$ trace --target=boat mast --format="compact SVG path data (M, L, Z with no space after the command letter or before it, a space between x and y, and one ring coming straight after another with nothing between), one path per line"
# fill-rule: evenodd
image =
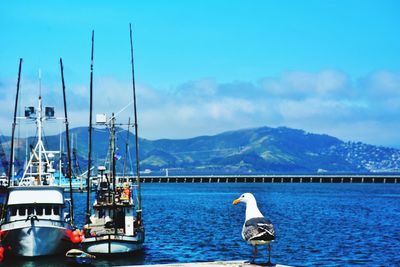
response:
M40 183L41 183L42 173L42 145L43 147L42 138L42 108L41 89L41 71L39 68L39 89L38 108L38 114L36 118L38 130L38 142L39 156L38 154L39 160L39 164L38 175Z
M110 161L111 167L110 172L111 170L111 176L110 174L113 183L112 186L112 198L113 212L113 216L114 228L115 234L117 234L117 230L116 217L117 219L116 212L116 201L115 203L117 189L116 191L116 154L115 133L115 117L114 113L112 113L110 135L110 151L111 157Z
M92 116L93 88L93 61L94 39L94 30L92 30L92 39L91 56L90 77L90 104L89 125L88 132L89 136L88 145L88 162L87 183L87 192L86 211L86 223L88 224L90 221L90 186L91 164L91 160L92 138Z
M60 58L60 63L61 73L62 83L63 97L64 107L65 121L66 133L67 153L68 162L67 171L67 175L69 178L70 195L71 207L71 223L73 226L74 222L74 216L73 207L74 207L73 203L72 182L72 174L71 167L72 169L71 162L71 154L69 138L69 126L67 112L66 95L65 90L65 86L63 70L63 65L62 58ZM61 172L60 174L60 182L61 180Z
M137 219L139 224L141 223L141 217L142 209L141 204L141 200L140 173L139 157L138 138L138 129L137 118L136 97L135 81L134 70L133 45L132 34L131 24L129 24L130 32L130 42L131 56L132 78L132 88L133 92L134 108L134 119L135 137L135 141L136 163L137 185L138 200L137 211L136 210L137 215Z
M125 146L125 156L124 161L123 176L125 179L126 173L127 163L129 146L129 142L130 126L130 116L128 119L128 123L127 134Z
M15 103L14 114L12 128L11 146L10 151L10 159L9 163L10 165L8 171L8 185L9 187L11 183L9 182L14 179L10 179L14 177L14 166L13 162L14 156L14 140L16 123L17 109L19 94L20 84L20 80L22 64L23 59L21 58L20 57L18 76L17 85L17 89Z
M10 158L8 172L8 188L11 184L11 181L13 181L14 172L14 141L16 122L17 110L19 94L20 84L20 80L22 64L23 59L21 58L20 57L19 66L18 76L17 83L17 89L15 101L14 114L12 126L11 146L10 149ZM5 210L5 208L1 209L1 214L0 219L3 219ZM7 190L6 200L5 203L9 202L8 201L9 195L9 191Z

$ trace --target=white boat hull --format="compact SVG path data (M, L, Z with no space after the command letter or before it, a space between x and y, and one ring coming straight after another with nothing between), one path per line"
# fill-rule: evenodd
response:
M108 234L99 236L89 237L85 238L82 242L82 246L84 250L88 253L99 254L110 254L127 253L131 253L143 249L144 236L144 232L137 232L137 235L133 236L114 234Z
M20 221L2 225L2 230L7 232L2 241L3 246L10 248L8 252L9 253L16 256L23 256L30 257L54 255L64 253L71 248L71 244L72 244L67 235L67 229L64 225L64 223L52 221L46 221L44 220L32 223L29 219L28 221Z

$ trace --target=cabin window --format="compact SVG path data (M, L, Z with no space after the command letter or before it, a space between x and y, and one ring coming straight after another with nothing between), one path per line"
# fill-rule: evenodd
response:
M99 218L103 218L105 213L104 214L104 210L100 208L99 211L99 216L98 214Z
M33 214L34 214L34 208L32 207L28 207L28 215Z
M43 207L36 207L36 215L42 216L43 214Z
M54 215L59 215L60 213L60 208L58 207L54 207Z
M22 207L18 208L19 217L20 216L25 216L26 214L26 209Z
M52 211L51 206L45 206L45 215L51 215L52 213Z
M11 216L16 216L17 214L17 208L11 208Z

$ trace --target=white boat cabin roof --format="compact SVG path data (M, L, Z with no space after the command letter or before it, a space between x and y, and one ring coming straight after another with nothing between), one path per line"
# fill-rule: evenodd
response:
M9 194L8 205L12 205L35 204L57 204L64 205L64 199L63 188L55 186L31 186L23 187L17 186L19 187L9 187Z

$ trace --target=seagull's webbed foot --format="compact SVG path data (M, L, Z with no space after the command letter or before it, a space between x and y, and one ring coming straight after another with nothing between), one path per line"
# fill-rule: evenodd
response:
M272 248L270 242L268 245L268 261L266 266L276 266L271 263L271 254Z
M255 260L258 252L257 246L254 246L252 258L248 263L253 264L255 264Z

